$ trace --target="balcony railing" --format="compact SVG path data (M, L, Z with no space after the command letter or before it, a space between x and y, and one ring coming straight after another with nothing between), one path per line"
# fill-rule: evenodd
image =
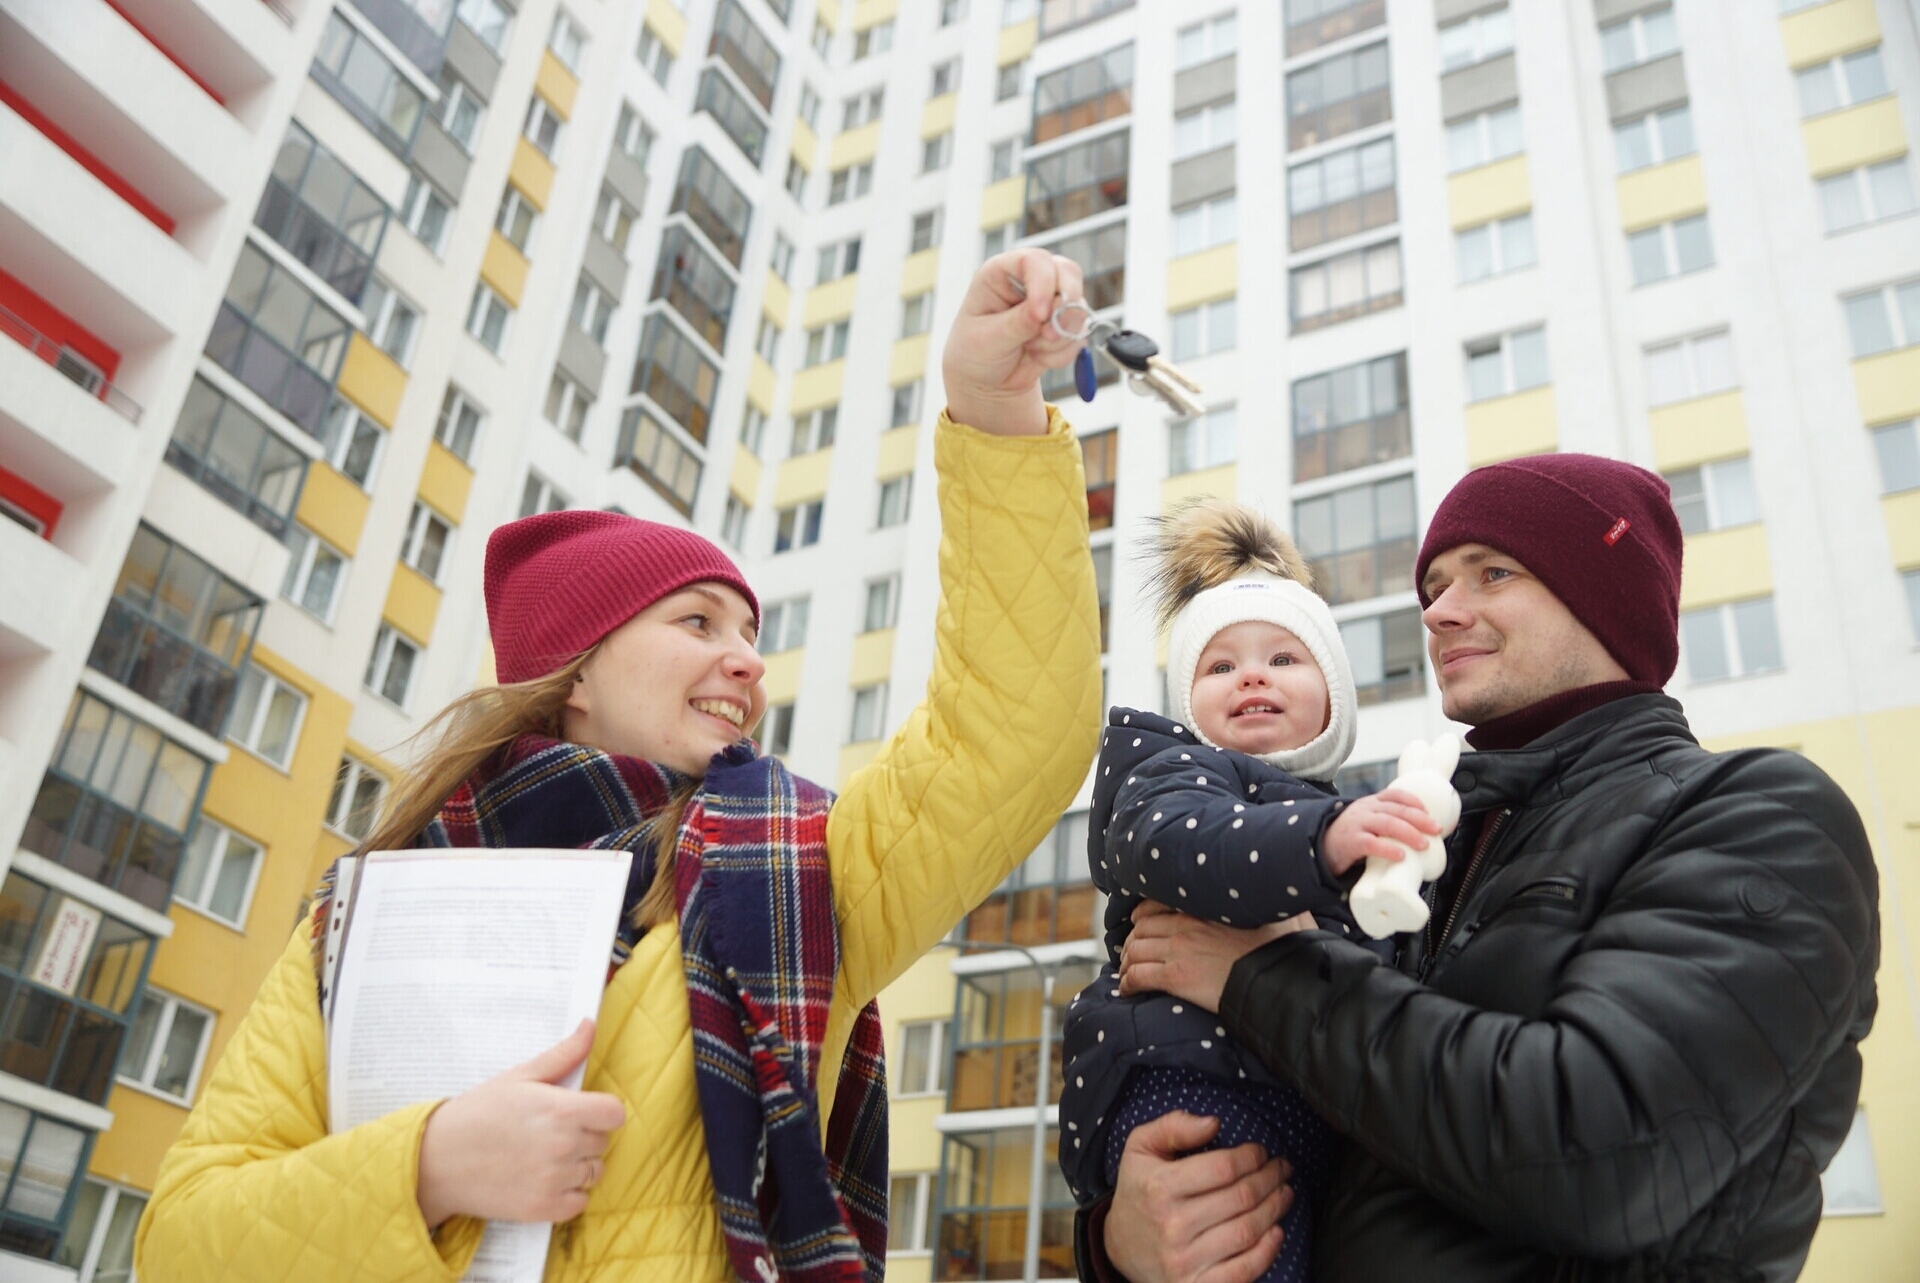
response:
M258 328L232 303L223 303L207 341L205 354L301 427L317 437L332 393L332 382L309 367L276 340Z
M372 257L331 223L299 200L281 180L270 177L254 220L258 226L346 299L359 299L372 270Z
M54 342L4 306L0 306L0 331L26 348L28 352L49 364L85 391L101 400L134 424L139 423L143 410L139 404L109 380L90 362L69 347Z
M185 845L184 837L102 794L96 793L54 770L47 771L21 838L22 846L158 912L165 912Z
M122 599L111 600L88 660L88 665L211 736L222 734L238 678L237 668L155 623Z

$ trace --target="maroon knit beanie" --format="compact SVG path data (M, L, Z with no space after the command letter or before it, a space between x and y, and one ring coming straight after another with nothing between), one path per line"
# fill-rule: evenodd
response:
M1621 461L1585 454L1544 454L1498 463L1469 472L1442 501L1431 521L1417 561L1414 584L1420 586L1434 557L1463 544L1482 543L1518 560L1567 606L1634 680L1663 685L1673 674L1678 661L1678 619L1683 537L1666 482L1655 473ZM1423 588L1418 593L1423 606L1431 604Z
M758 619L758 601L734 562L713 543L692 531L598 510L564 510L531 516L498 527L489 538L483 579L498 680L507 685L551 674L659 599L696 582L718 582L742 593Z

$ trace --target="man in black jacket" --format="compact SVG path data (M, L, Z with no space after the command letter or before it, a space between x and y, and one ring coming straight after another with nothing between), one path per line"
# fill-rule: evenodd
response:
M1124 990L1164 990L1216 1010L1233 1036L1304 1093L1349 1142L1318 1232L1317 1283L1684 1280L1771 1283L1798 1275L1821 1212L1820 1173L1845 1139L1858 1097L1861 1040L1872 1026L1878 953L1877 877L1862 823L1839 787L1800 755L1773 749L1714 755L1697 746L1679 704L1659 691L1676 667L1681 536L1664 481L1631 465L1589 456L1551 454L1471 472L1436 511L1415 570L1444 711L1474 728L1455 779L1464 807L1425 931L1402 939L1396 966L1329 932L1305 929L1271 942L1172 913L1141 917L1122 960ZM1279 1173L1255 1151L1181 1155L1207 1137L1205 1124L1173 1115L1133 1134L1112 1200L1082 1214L1078 1241L1082 1278L1252 1280L1273 1256Z

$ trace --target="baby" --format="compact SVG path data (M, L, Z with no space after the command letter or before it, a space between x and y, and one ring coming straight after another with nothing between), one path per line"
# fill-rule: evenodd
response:
M1116 967L1136 908L1148 901L1240 928L1264 927L1311 910L1316 924L1390 953L1387 942L1367 942L1346 907L1346 890L1367 855L1399 858L1393 837L1418 849L1434 827L1412 796L1396 792L1343 802L1329 783L1354 746L1357 705L1350 665L1327 604L1310 589L1310 573L1290 541L1259 513L1236 504L1212 500L1191 506L1158 527L1155 585L1162 623L1169 623L1168 718L1125 708L1112 709L1096 771L1088 837L1093 880L1109 897L1105 925L1108 965L1071 1006L1064 1033L1061 1164L1076 1198L1088 1205L1112 1190L1121 1154L1133 1128L1176 1109L1221 1120L1212 1149L1254 1141L1291 1163L1294 1196L1279 1257L1262 1278L1296 1283L1309 1277L1313 1217L1326 1189L1331 1134L1302 1096L1229 1040L1214 1015L1160 993L1120 998Z

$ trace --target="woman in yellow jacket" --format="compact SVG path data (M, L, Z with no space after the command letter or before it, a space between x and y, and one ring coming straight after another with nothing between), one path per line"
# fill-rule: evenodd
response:
M736 743L764 711L755 600L724 553L690 533L598 513L552 514L503 527L489 544L487 604L503 685L466 696L443 715L439 737L395 795L371 845L597 845L633 848L640 875L598 1018L537 1059L450 1100L423 1104L329 1135L325 1050L309 927L298 930L223 1055L161 1171L137 1239L136 1270L144 1282L456 1280L469 1265L486 1219L557 1222L545 1280L874 1279L885 1251L884 1093L871 1000L1027 856L1075 793L1094 754L1100 693L1096 602L1078 445L1038 393L1039 376L1075 354L1048 324L1055 297L1080 298L1078 266L1037 250L990 259L970 285L943 358L948 407L935 436L942 528L936 660L924 703L836 802ZM743 874L757 904L778 903L772 939L802 959L763 984L733 975L739 931L716 946L727 877L742 849L771 853ZM553 783L592 777L610 809L519 805ZM767 812L744 821L766 844L729 847L741 824L727 791L746 778ZM553 1086L585 1058L583 1091Z

